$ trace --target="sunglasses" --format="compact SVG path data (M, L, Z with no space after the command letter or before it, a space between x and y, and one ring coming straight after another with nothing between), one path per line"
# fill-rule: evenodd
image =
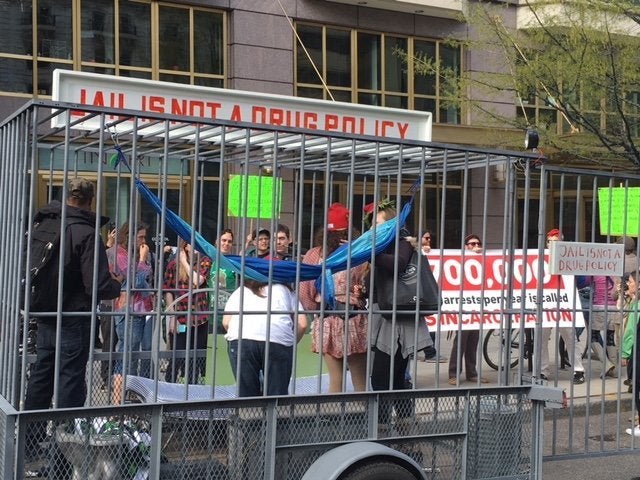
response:
M481 246L481 242L477 241L472 241L470 242L469 242L465 245L472 246Z

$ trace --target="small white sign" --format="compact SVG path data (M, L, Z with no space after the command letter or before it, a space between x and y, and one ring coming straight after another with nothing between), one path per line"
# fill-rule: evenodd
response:
M624 245L618 244L560 241L552 241L549 246L550 252L550 273L566 275L622 276L624 272Z

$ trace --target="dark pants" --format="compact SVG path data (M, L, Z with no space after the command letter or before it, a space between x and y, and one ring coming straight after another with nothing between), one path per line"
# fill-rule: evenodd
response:
M464 330L454 337L448 370L449 378L456 378L457 374L461 372L461 368L458 364L458 342L460 342L461 361L464 357L465 373L467 379L471 379L477 376L476 362L477 350L479 339L479 332L475 330L468 331Z
M84 405L86 397L86 386L85 377L90 345L91 323L88 317L75 317L71 318L63 318L60 335L60 360L58 382L57 408L79 407ZM25 410L44 409L49 408L53 397L55 356L56 352L56 325L47 321L38 321L37 346L36 362L31 368L25 402Z
M293 347L271 342L269 344L269 360L265 363L266 342L246 339L241 340L240 362L238 365L238 354L239 340L228 341L228 353L232 370L238 384L238 397L259 396L263 394L263 388L261 376L266 374L264 389L267 395L287 395L292 371L293 359Z
M427 347L423 350L425 355L425 360L435 358L437 355L437 349L435 348L436 342L436 336L435 332L430 332L430 336L433 344Z
M197 356L198 352L206 352L208 337L208 323L206 323L191 328L183 333L178 333L171 335L172 351L178 351L185 352L187 347L187 340L189 335L190 347L190 351L185 353L187 360L189 360L189 381L186 383L197 384L199 377L204 377L206 369L206 356ZM172 358L170 361L166 371L165 378L167 382L175 382L179 376L186 376L185 369L185 358ZM194 361L191 360L194 353L196 354Z
M85 378L91 335L91 323L88 317L63 318L60 330L60 339L57 408L79 407L84 405L87 396ZM36 347L36 363L30 368L29 379L24 406L24 410L48 409L53 401L55 369L56 341L56 323L39 319ZM50 472L50 478L70 476L70 467L54 442L48 452ZM27 453L35 451L37 444L46 439L46 426L43 421L28 426L26 434L26 445Z
M391 356L373 347L374 355L371 376L371 383L373 391L394 390L405 390L405 373L407 369L409 358L403 358L399 344L394 356L393 373L393 381L391 384ZM414 411L410 400L403 399L393 401L393 405L384 402L380 405L379 412L379 419L380 423L388 423L390 419L391 407L395 408L396 414L399 418L404 418L413 416Z

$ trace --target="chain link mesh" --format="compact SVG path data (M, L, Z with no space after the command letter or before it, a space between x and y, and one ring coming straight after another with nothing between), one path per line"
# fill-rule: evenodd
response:
M47 468L61 478L96 478L119 479L144 478L149 472L156 472L150 478L171 479L208 478L233 480L262 478L296 480L302 477L314 461L331 449L351 441L376 441L405 454L419 464L430 479L526 477L531 468L532 404L524 394L466 394L462 391L413 392L354 395L342 398L310 396L256 399L227 402L162 405L162 414L153 414L154 405L140 405L114 416L91 415L91 408L80 418L59 416L49 421L32 420L28 413L24 413L25 445L25 478ZM154 455L154 445L159 452L157 464Z

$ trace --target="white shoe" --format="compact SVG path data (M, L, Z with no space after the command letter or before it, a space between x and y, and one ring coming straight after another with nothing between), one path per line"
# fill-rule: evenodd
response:
M634 429L628 428L626 429L626 433L635 437L636 437L640 438L640 425L633 428Z

